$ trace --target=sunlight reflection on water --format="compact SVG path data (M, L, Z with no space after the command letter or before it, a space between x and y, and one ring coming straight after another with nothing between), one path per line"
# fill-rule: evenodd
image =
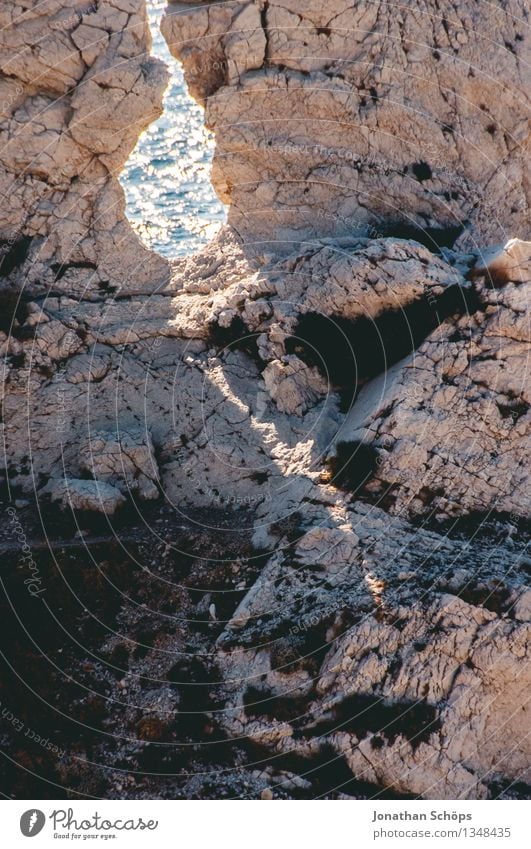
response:
M210 182L210 173L213 150L213 137L205 129L203 123L203 111L187 93L181 66L170 54L158 27L167 0L150 0L148 6L153 38L153 54L167 63L172 75L165 95L163 116L143 133L120 178L126 197L128 219L147 245L165 256L173 257L192 253L211 238L225 218L225 208L217 198Z

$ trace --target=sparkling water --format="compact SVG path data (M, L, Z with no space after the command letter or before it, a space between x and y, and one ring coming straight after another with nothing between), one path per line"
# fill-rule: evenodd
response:
M168 257L174 257L192 253L211 238L225 218L225 208L216 196L210 182L210 171L213 152L213 137L204 127L204 113L187 92L181 66L170 54L160 31L160 20L167 4L165 0L149 0L148 6L153 39L152 53L166 63L171 73L171 79L165 94L163 115L143 133L120 178L126 194L128 218L145 243L151 248Z

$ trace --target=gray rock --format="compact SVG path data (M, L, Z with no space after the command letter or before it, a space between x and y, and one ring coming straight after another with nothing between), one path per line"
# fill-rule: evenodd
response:
M110 516L125 503L125 498L117 488L105 482L96 480L72 479L67 479L61 480L51 480L41 491L41 495L49 495L52 502L60 502L62 509L82 510L103 513Z

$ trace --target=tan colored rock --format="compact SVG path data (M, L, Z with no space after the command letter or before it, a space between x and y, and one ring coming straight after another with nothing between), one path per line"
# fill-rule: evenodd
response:
M223 718L232 735L249 734L275 751L308 756L327 743L344 756L358 779L402 793L418 793L426 798L485 798L501 773L520 781L528 779L530 754L525 707L529 678L522 665L529 652L529 618L517 614L519 574L512 572L512 587L507 582L512 556L510 548L497 547L498 567L487 566L488 546L439 537L386 518L376 508L351 507L348 523L340 527L312 528L298 540L294 562L282 549L240 605L219 642L221 665L227 682L228 710ZM275 713L266 711L267 700L275 700Z
M0 237L11 245L17 259L9 277L15 287L23 281L28 292L66 287L96 294L102 291L135 288L152 288L168 279L168 263L145 248L124 218L124 194L117 177L143 129L161 113L162 94L167 82L167 73L161 62L148 57L151 39L143 0L94 4L72 0L65 2L27 2L23 8L7 4L0 14L0 143L3 151L0 172L0 190L4 199L0 213ZM26 240L24 252L17 250Z
M529 70L524 58L530 49L524 0L515 0L486 14L473 0L460 5L459 13L442 14L437 3L407 5L396 14L375 4L315 3L250 0L221 6L169 4L163 30L172 53L183 62L192 93L207 103L207 123L218 134L213 180L220 197L231 205L229 220L252 243L258 235L276 239L276 249L307 236L393 230L407 232L413 224L427 237L451 244L464 228L461 244L500 241L510 235L526 238L529 215ZM244 63L233 62L235 50L248 57ZM263 35L257 35L258 13ZM265 40L265 58L259 57Z
M495 795L496 782L528 781L529 754L523 705L528 689L529 613L525 523L529 518L529 273L525 231L529 199L527 80L522 0L514 0L487 15L472 1L442 20L436 5L393 10L372 4L249 2L170 4L163 30L217 136L213 183L231 207L228 226L199 254L171 264L145 249L129 227L117 177L141 130L160 113L165 71L148 56L150 41L143 0L114 0L96 5L49 0L0 11L0 212L3 382L2 433L10 490L49 496L65 507L114 514L130 489L146 500L161 492L178 513L216 523L219 510L252 536L262 564L223 623L222 607L209 588L196 612L220 637L209 645L222 672L223 724L228 735L254 737L274 754L297 751L311 760L324 741L345 759L355 779L427 798L483 798ZM145 715L139 730L151 742L165 734L173 693L166 686L158 708L142 690L141 675L131 686ZM300 777L286 774L278 779L310 792Z
M264 370L263 375L265 386L280 412L291 414L302 415L327 391L327 383L315 368L309 369L298 357L288 355L280 361L276 360L269 363Z
M528 282L531 277L531 242L526 242L520 239L511 239L504 245L492 248L481 254L472 271L474 276L484 275L494 285L504 285L509 282L520 283Z
M167 14L162 21L161 29L172 52L186 61L187 79L192 94L202 102L226 82L236 84L244 73L261 68L266 59L266 37L262 24L262 15L266 4L261 0L251 3L240 0L231 0L222 4L205 4L184 10L181 3L175 10L169 5Z

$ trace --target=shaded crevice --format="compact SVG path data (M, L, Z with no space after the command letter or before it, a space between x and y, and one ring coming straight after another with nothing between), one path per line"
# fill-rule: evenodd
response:
M309 696L298 697L294 696L275 696L269 688L261 688L250 685L244 693L243 700L245 715L252 718L264 717L271 720L290 722L308 713Z
M375 474L378 462L378 453L374 446L358 441L346 441L338 443L335 447L335 454L327 459L325 463L328 473L326 482L334 486L356 493L362 490L364 486Z
M372 319L363 316L354 320L335 315L329 316L314 312L306 313L299 318L293 335L287 338L285 345L287 354L295 354L309 366L317 368L335 389L353 388L353 396L357 388L378 375L419 347L426 337L445 319L453 315L472 314L480 308L480 303L474 289L451 285L438 297L422 297L400 309L384 312Z
M514 424L529 411L530 405L523 400L515 399L506 404L498 402L496 403L502 419L511 419Z
M512 781L508 779L500 779L494 781L488 785L490 796L493 799L523 800L528 801L531 797L531 784L521 781L516 780Z
M312 790L312 798L333 797L339 793L351 796L358 799L411 800L419 798L418 796L402 794L387 786L381 786L355 777L352 772L344 756L337 753L331 745L324 743L316 753L306 757L291 753L275 757L275 766L277 770L282 770L298 776L311 784ZM298 791L292 791L294 798L309 799L308 790L302 789Z
M510 589L499 582L495 582L492 586L471 586L468 584L461 589L457 591L456 595L465 602L474 607L482 607L501 616L505 613L510 605L510 600L512 596Z
M423 182L432 178L432 172L431 168L427 162L423 161L413 163L411 170L414 176L419 182Z
M259 355L257 343L258 334L249 329L240 316L235 316L229 326L223 326L216 322L212 322L208 327L208 342L222 353L226 349L243 351L249 355L257 364L262 371L264 364Z
M0 331L15 336L15 338L20 338L25 334L22 334L21 328L14 325L15 320L20 325L24 322L27 317L27 301L23 296L20 291L11 288L0 290Z
M260 21L263 32L264 33L265 41L264 59L266 63L268 62L269 50L269 33L268 26L267 17L269 6L269 0L264 0L263 6L260 10Z
M362 739L368 734L374 734L373 747L378 748L387 742L393 744L400 735L406 738L415 750L423 742L427 742L432 734L440 730L440 721L436 707L424 702L403 701L390 703L377 696L362 694L355 694L345 698L342 702L334 706L327 716L304 728L296 730L294 737L320 736L338 731L347 731L355 734L358 739Z
M449 225L445 227L421 227L405 221L389 221L372 225L369 231L369 237L374 238L380 237L393 238L416 241L434 253L439 253L441 248L452 248L456 241L466 228L462 225Z
M23 236L14 241L4 240L0 241L0 278L6 277L14 270L22 265L27 258L32 240L31 236Z
M67 272L72 269L76 269L97 270L97 266L94 262L86 261L81 261L77 262L55 263L51 265L51 269L54 273L56 282L64 277Z
M494 510L483 512L478 510L468 512L452 519L414 518L410 519L413 525L422 527L427 530L442 534L450 540L473 540L477 543L482 542L501 544L507 539L508 529L513 525L518 526L518 533L524 547L528 546L531 541L531 520L507 512ZM531 561L528 573L531 577Z

